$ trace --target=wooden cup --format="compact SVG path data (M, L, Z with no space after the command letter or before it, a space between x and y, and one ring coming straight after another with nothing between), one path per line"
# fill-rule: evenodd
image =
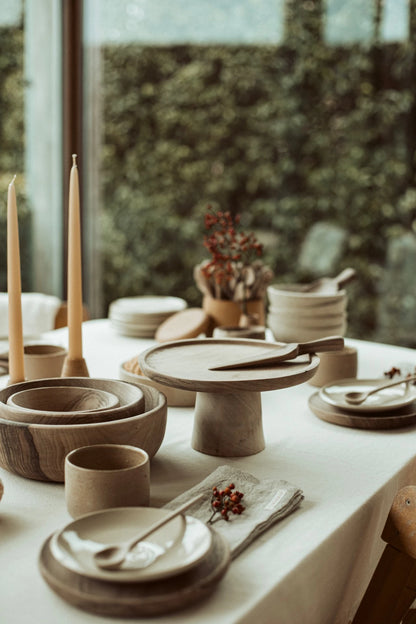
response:
M25 376L26 380L42 379L60 377L67 352L65 348L57 345L43 344L33 344L24 346L24 362Z
M149 506L150 474L149 455L142 449L128 445L108 444L102 444L83 447L73 450L65 458L65 498L68 511L73 518L92 512L114 507Z
M354 378L357 374L358 360L357 351L355 348L347 346L340 350L331 352L324 352L318 353L320 363L316 374L309 380L309 384L317 387L321 387L327 384L338 380Z

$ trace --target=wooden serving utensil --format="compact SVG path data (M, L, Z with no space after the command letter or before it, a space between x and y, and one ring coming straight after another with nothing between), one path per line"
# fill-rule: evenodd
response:
M351 281L356 277L356 272L353 268L349 267L342 271L334 278L326 277L320 278L308 284L301 285L295 289L307 293L334 293L341 289L345 285Z
M339 336L331 336L324 338L297 344L295 343L281 346L276 346L276 350L269 350L254 356L248 359L247 358L213 367L208 370L217 371L258 367L268 365L274 365L294 358L302 354L310 354L320 352L341 350L344 346L344 339Z

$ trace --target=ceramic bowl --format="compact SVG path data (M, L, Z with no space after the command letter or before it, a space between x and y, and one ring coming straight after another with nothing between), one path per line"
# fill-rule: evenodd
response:
M126 367L130 368L131 360L122 364L119 369L119 377L123 380L135 384L142 385L144 384L154 388L163 393L166 397L168 406L173 407L190 407L195 405L196 396L196 392L176 388L161 384L139 373L129 371Z
M347 298L343 299L340 299L335 302L308 306L299 306L295 304L285 305L284 303L280 303L277 305L269 305L269 314L279 314L299 319L306 318L328 316L344 314L346 313L347 303Z
M334 327L339 326L345 323L347 319L346 315L344 313L340 314L325 316L313 316L292 317L286 314L274 313L270 312L268 316L268 324L272 323L276 327L282 326L286 328L294 328L298 327L312 329L325 329L329 327Z
M330 336L342 336L346 333L347 325L346 319L334 326L308 327L295 323L288 325L284 324L272 317L268 317L268 325L271 330L276 341L289 342L303 342L323 338Z
M120 418L120 414L115 410L121 403L115 394L103 390L72 386L64 386L46 387L45 386L23 390L10 395L7 401L7 419L19 422L28 422L50 424L62 424L96 422L101 422L107 420L114 420ZM144 395L143 400L137 404L137 411L144 410Z
M161 444L165 433L167 412L166 397L156 389L142 384L130 384L124 381L86 378L59 378L34 382L24 382L10 386L0 391L1 410L0 427L0 466L9 471L34 480L63 482L65 457L70 451L83 446L98 444L125 444L139 447L146 451L150 458L154 456ZM96 423L55 425L51 424L18 423L5 419L3 410L10 395L35 384L65 385L65 381L88 387L100 387L110 390L115 387L128 389L131 394L138 388L143 392L145 405L143 413L134 414L134 409L125 404L125 409L130 409L133 413L128 416L123 415L123 406L121 406L120 419Z
M305 293L290 289L290 285L277 285L270 285L267 290L268 298L271 305L276 306L283 305L288 306L305 307L331 304L337 302L346 300L347 295L345 290L341 290L334 294L310 293Z

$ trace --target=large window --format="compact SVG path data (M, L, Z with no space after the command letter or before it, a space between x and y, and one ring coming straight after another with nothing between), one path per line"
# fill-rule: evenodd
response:
M310 279L323 274L334 274L347 265L355 268L359 277L350 287L348 336L414 346L416 342L416 288L413 270L416 262L416 60L416 0L206 0L84 0L83 5L82 41L83 65L83 149L81 153L84 220L85 296L93 316L105 315L110 301L123 295L175 294L198 306L202 298L193 281L192 267L203 258L203 214L208 203L241 214L245 229L253 229L265 245L265 258L274 270L276 283ZM49 269L42 263L61 256L52 245L62 245L62 204L53 188L62 190L61 156L57 157L61 134L59 113L60 69L59 40L60 1L46 0L26 1L10 26L5 24L5 6L19 6L19 2L0 0L1 32L14 33L13 48L1 38L0 62L8 64L8 79L3 71L0 86L1 132L8 132L8 141L21 141L22 133L13 127L24 128L25 143L1 152L0 171L3 190L16 165L9 160L17 157L24 174L28 216L35 221L34 240L37 271L36 289L62 291L62 262ZM14 71L19 77L12 107L7 83ZM42 224L48 215L54 225L47 232ZM49 79L47 91L40 87L45 76ZM58 161L59 172L49 174ZM42 27L54 35L45 38ZM43 6L43 16L33 10Z
M0 196L2 200L0 204L0 290L6 291L6 202L8 185L15 174L21 244L22 284L23 290L35 290L62 296L62 190L61 167L61 106L60 19L59 3L54 0L27 0L0 0Z

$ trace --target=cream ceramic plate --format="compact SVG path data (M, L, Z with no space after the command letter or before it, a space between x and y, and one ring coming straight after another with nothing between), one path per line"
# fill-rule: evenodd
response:
M365 402L360 405L352 405L345 400L345 394L348 392L366 392L379 386L389 382L385 379L364 379L362 380L353 378L341 380L328 384L322 388L319 393L320 397L328 404L351 411L372 412L377 412L395 409L399 408L410 403L416 399L416 387L410 383L396 386L383 390L370 396Z
M126 561L118 571L102 570L96 567L93 561L93 553L109 544L129 540L152 524L170 513L170 510L142 507L125 507L105 510L83 516L70 523L62 530L54 534L51 540L51 551L56 560L69 569L79 574L97 579L120 582L148 581L165 578L178 574L196 565L208 552L211 546L211 533L208 527L200 521L190 516L179 516L155 532L131 551Z

